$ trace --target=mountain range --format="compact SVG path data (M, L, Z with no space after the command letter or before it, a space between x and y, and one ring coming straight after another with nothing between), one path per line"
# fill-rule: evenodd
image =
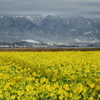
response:
M90 43L100 41L100 21L88 19L81 16L78 16L66 18L65 17L57 16L48 15L46 16L1 16L0 19L0 42L11 42L9 43L16 42L26 40L40 41L42 42L59 43Z

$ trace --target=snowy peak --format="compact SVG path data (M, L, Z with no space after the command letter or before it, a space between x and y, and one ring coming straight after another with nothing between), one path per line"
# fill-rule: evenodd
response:
M54 20L55 19L62 18L60 16L52 15L48 15L43 18L45 19L49 19Z

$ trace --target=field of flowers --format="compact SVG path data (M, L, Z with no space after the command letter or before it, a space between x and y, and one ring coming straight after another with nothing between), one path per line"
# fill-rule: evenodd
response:
M100 51L88 51L84 52L80 51L65 51L61 52L0 52L0 100L100 100Z

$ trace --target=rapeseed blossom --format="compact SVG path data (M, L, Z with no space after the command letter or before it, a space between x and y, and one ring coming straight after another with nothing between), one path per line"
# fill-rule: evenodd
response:
M89 51L85 52L73 51L65 51L61 52L1 52L0 55L0 100L99 100L100 98L100 51Z

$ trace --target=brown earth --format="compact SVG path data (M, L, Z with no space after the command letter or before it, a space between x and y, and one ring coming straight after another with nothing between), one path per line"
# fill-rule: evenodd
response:
M4 49L0 49L0 52L8 52L6 51L13 52L35 52L48 51L53 51L51 52L60 51L100 51L100 48L6 48Z

